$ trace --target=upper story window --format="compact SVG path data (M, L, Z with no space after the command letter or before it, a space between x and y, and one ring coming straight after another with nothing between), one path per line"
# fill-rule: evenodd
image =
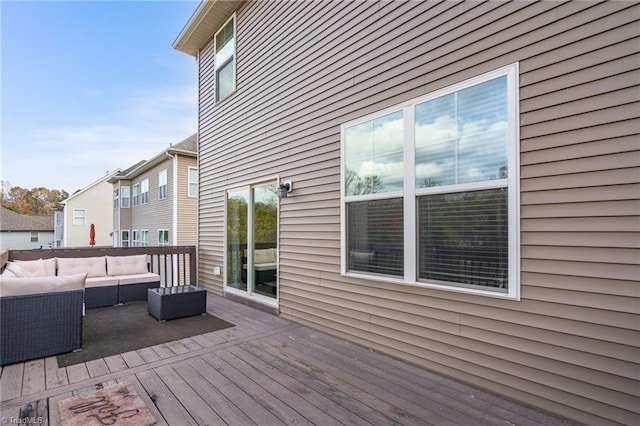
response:
M73 212L73 219L72 224L75 225L85 225L86 223L86 210L84 209L74 209Z
M113 205L114 209L117 209L119 206L119 191L117 187L116 189L114 189Z
M235 16L232 16L219 31L215 34L215 75L216 79L215 84L215 90L216 102L224 98L234 91L235 87Z
M141 204L145 204L149 203L149 180L148 178L141 181L140 185L141 199Z
M132 191L133 207L136 207L140 205L140 183L133 184Z
M193 167L188 167L188 197L198 197L198 169Z
M158 199L162 200L167 198L167 170L165 169L158 173Z
M346 274L479 294L503 295L512 298L519 298L518 104L517 68L516 64L444 89L376 115L342 125L343 196L342 201L342 272Z
M59 227L63 225L63 213L59 212L55 212L55 226Z
M120 191L121 192L120 197L120 203L122 208L129 208L130 206L131 201L130 190L130 186L121 186Z

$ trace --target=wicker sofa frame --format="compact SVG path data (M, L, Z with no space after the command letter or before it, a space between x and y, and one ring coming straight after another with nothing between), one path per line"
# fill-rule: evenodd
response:
M4 365L33 359L46 357L75 350L82 348L83 290L77 290L67 291L0 297L0 365Z

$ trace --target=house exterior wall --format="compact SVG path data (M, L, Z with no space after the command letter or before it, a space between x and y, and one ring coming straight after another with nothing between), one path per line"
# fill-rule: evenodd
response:
M416 364L582 422L593 424L637 424L639 417L639 258L638 49L640 7L632 2L246 2L236 11L236 92L215 105L212 43L199 52L200 139L199 284L222 295L224 277L213 276L213 267L224 267L225 189L279 176L294 183L292 196L280 201L279 301L280 315ZM349 277L340 275L340 125L513 63L519 63L521 300L515 301Z
M73 195L65 201L64 212L64 234L63 243L65 247L76 247L89 246L90 232L90 225L94 223L96 232L95 241L97 246L112 246L113 214L112 216L113 191L112 184L108 183L106 178L79 192ZM86 213L84 225L73 225L73 213L74 209L84 209Z
M130 235L129 245L133 245L133 231L149 230L149 236L148 245L155 246L159 244L158 237L158 230L169 230L169 245L195 245L197 241L197 198L187 197L188 175L188 167L197 167L197 158L184 155L174 154L172 158L168 156L165 160L128 180L119 180L112 185L114 189L128 184L131 188L145 179L149 179L149 202L133 207L133 189L132 191L131 208L121 208L113 209L115 230L130 230ZM167 171L167 197L160 200L158 191L159 173L162 169Z
M38 231L38 242L31 242L31 231L2 231L0 234L0 250L13 249L28 249L49 248L54 242L54 231Z

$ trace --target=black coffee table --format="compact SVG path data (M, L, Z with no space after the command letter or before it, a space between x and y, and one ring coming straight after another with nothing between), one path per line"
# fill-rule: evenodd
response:
M149 314L160 321L169 320L184 317L198 315L206 313L206 290L192 285L182 285L184 286L153 288L148 290L147 306Z

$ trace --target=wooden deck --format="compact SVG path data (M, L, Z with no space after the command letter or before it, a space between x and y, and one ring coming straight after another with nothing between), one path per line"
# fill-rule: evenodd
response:
M81 395L124 380L130 382L160 424L177 425L423 425L566 425L570 422L398 361L303 326L209 293L207 311L237 325L235 327L64 368L58 368L56 357L5 366L0 375L0 412L3 424L59 424L58 401L74 395Z

